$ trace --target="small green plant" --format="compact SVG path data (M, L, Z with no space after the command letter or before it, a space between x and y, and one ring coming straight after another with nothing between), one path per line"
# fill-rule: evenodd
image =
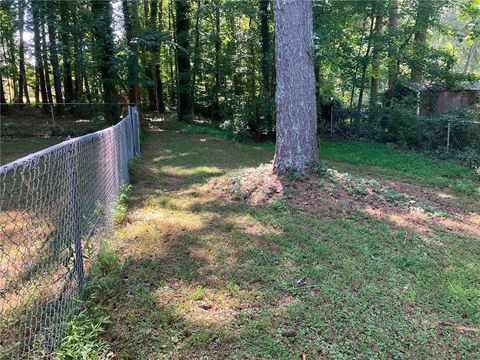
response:
M130 173L134 173L138 167L139 162L140 158L138 157L133 157L133 158L129 160L128 166L129 170Z
M277 211L283 211L287 210L288 206L288 205L286 201L283 197L278 197L270 204L270 208L271 208Z
M376 180L374 179L372 179L368 181L368 184L372 187L375 192L380 192L382 188L381 184Z
M324 161L318 161L310 164L310 168L314 171L316 175L323 177L327 176L328 166Z
M114 222L116 224L118 224L122 222L125 218L128 210L127 201L132 191L132 185L130 184L123 184L121 187L119 194L117 198L117 201L113 216Z
M425 212L435 214L436 212L436 208L433 206L429 204L420 204L420 208L424 210Z
M404 201L409 199L409 197L408 195L397 191L393 188L388 188L385 198L388 200L393 201Z
M290 169L288 172L288 176L290 179L295 181L304 180L308 177L306 173L294 169Z
M100 336L105 330L105 326L110 323L108 317L100 315L103 312L98 307L89 307L82 311L71 321L67 325L67 334L62 343L60 349L55 357L56 360L70 360L83 359L87 360L106 359L113 359L113 353L109 351L108 344Z

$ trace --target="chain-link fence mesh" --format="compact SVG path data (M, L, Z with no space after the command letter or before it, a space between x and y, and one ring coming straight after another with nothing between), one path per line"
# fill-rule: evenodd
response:
M353 111L346 109L332 109L321 117L319 123L319 132L325 136L353 139L359 138L397 144L404 148L408 149L437 152L443 156L449 156L454 157L471 165L480 166L480 122L478 121L448 116L428 117L418 117L414 114L410 115L392 113L388 116L380 114L376 116L367 111Z
M0 126L2 137L16 137L20 138L33 137L64 137L69 136L74 137L101 130L112 125L106 121L105 114L110 113L110 109L113 107L125 117L128 113L128 103L61 103L57 104L51 103L38 103L28 104L13 103L0 105L0 113L1 117Z
M86 274L94 258L98 238L111 229L117 196L123 184L129 181L128 165L130 159L139 154L139 118L136 108L130 108L128 116L112 127L64 142L0 167L0 359L50 358L64 337L65 325L79 308L78 300L83 288Z
M462 150L475 149L480 151L480 122L476 121L462 120L458 120L454 121L449 121L447 128L447 150L453 149L454 150Z

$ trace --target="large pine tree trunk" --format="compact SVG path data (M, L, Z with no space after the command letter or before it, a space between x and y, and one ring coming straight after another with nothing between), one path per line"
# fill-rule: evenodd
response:
M312 20L313 6L312 0L295 1L283 0L274 0L275 36L276 82L276 97L277 125L274 170L277 174L291 170L303 171L311 162L318 161L314 63L314 56Z
M190 19L190 2L182 0L175 0L176 10L176 33L178 46L177 53L178 79L178 106L177 104L178 119L182 121L190 121L192 117L193 111L191 97L190 45L189 39Z

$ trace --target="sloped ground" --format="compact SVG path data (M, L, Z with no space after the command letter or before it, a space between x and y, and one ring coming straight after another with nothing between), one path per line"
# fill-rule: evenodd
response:
M142 158L135 171L128 215L115 236L110 254L95 276L96 300L111 320L105 335L115 357L128 359L269 358L345 359L358 358L476 359L480 357L480 220L477 197L375 175L375 168L359 168L337 161L330 168L322 167L307 177L295 175L280 177L271 176L268 165L273 156L272 148L240 144L200 134L185 133L169 122L155 122L143 148Z

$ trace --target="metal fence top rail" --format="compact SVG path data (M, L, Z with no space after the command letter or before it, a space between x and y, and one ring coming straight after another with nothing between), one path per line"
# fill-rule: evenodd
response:
M73 144L82 142L87 141L94 138L102 137L109 132L114 128L118 127L125 122L129 120L129 116L131 116L130 110L128 116L116 124L104 129L100 130L96 132L85 134L85 135L69 139L59 143L36 152L30 154L18 159L4 165L0 166L0 175L5 176L8 172L17 168L31 161L34 161L49 154Z

